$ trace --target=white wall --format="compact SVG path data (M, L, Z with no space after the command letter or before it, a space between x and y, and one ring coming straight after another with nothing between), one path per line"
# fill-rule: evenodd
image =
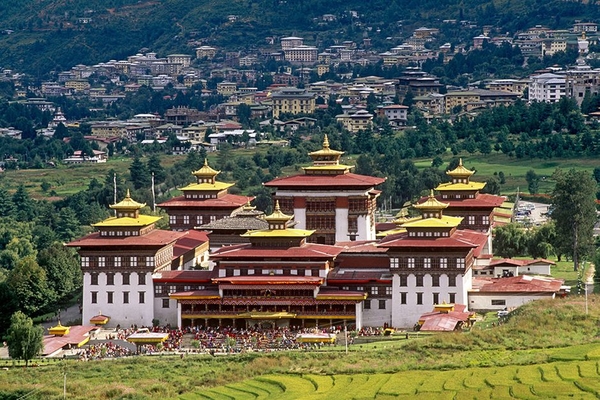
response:
M178 301L166 298L169 300L169 308L163 308L163 298L154 298L154 318L159 320L159 324L162 326L169 324L173 327L177 326L178 315L177 314L177 302Z
M526 295L497 293L493 294L480 293L476 292L471 292L469 295L469 309L473 311L503 310L504 308L512 309L516 308L531 301L543 299L554 298L554 294L532 294ZM492 305L492 300L504 300L506 304L496 305Z
M335 215L336 223L335 231L336 233L336 239L335 237L336 242L341 241L347 241L350 239L348 235L348 208L336 208L336 217ZM360 235L361 225L360 218L359 216L358 226Z
M393 302L392 299L385 299L385 309L379 309L379 301L380 299L368 297L365 301L370 301L370 309L364 309L364 300L362 306L363 311L361 321L362 319L362 327L380 327L387 323L388 325L392 325L392 306Z
M411 273L408 277L408 286L400 287L400 277L396 274L393 275L392 288L392 326L396 328L412 328L422 314L433 311L433 293L439 293L439 303L450 302L450 293L455 293L455 304L467 304L467 291L470 287L471 277L469 272L463 276L459 275L456 279L456 286L452 287L448 286L448 277L444 274L440 276L439 283L439 287L433 287L432 282L431 275L428 274L424 275L422 287L416 287L416 276ZM406 304L401 304L401 293L406 292ZM422 298L422 304L417 304L417 293L423 293Z
M107 285L107 278L105 273L100 273L98 277L98 285L91 285L91 274L86 272L84 275L83 298L83 309L82 324L89 324L90 318L100 313L111 318L106 327L116 327L116 325L121 325L121 327L128 327L132 325L145 326L150 326L154 317L154 293L151 272L146 272L146 285L139 285L137 273L130 274L130 285L122 285L122 277L120 273L115 273L114 285ZM129 304L123 304L123 292L129 292ZM145 292L144 304L139 304L139 291ZM97 304L91 304L92 297L91 292L97 292ZM113 303L109 305L107 297L107 292L113 292Z

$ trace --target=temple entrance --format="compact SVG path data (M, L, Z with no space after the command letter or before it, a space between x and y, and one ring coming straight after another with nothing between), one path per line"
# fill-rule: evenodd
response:
M276 325L274 321L262 321L258 324L260 328L266 330L275 329L276 327Z

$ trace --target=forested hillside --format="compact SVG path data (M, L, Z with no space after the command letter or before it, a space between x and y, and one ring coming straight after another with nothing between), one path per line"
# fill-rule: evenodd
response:
M51 70L65 70L77 64L93 64L111 59L121 59L143 48L148 48L162 55L178 52L191 53L198 43L213 45L228 50L247 50L267 47L266 36L300 35L310 44L326 46L345 40L361 42L364 37L370 37L373 48L384 50L397 44L410 35L415 28L425 25L441 28L440 41L468 42L472 34L480 34L482 25L493 25L498 33L512 33L540 23L552 28L567 28L576 20L597 20L600 15L598 5L564 1L486 0L440 1L428 0L372 0L367 2L356 0L333 0L326 2L315 0L205 0L199 1L177 0L148 1L124 0L52 1L23 0L16 2L0 2L0 67L27 72L41 78ZM478 25L470 31L442 22L449 19L468 20ZM335 15L334 21L323 21L323 14Z

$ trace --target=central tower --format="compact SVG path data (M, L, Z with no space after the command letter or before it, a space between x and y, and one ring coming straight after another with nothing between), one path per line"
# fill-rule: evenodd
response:
M385 178L361 175L350 172L352 166L341 164L340 159L344 153L330 148L327 135L325 135L322 149L309 153L314 165L303 168L305 174L278 178L266 183L265 186L275 188L274 200L279 202L282 211L294 215L300 229L316 230L316 232L308 239L312 242L327 244L352 240L375 240L375 219L376 199L381 192L374 187L384 182Z

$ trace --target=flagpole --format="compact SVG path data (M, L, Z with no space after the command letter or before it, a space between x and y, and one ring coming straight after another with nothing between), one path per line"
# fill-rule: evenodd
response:
M154 213L155 211L156 204L155 193L155 187L154 172L152 172L151 177L151 183L152 197L153 205L152 209Z

